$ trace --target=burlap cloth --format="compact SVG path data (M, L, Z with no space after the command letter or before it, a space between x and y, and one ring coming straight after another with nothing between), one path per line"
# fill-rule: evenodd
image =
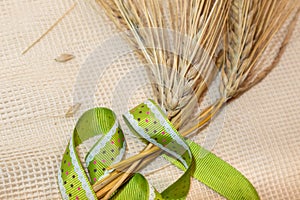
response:
M73 102L73 90L78 72L85 60L96 47L118 31L112 23L103 13L99 15L87 2L79 2L73 11L67 16L49 33L29 51L24 55L20 54L45 31L67 10L72 6L74 2L57 0L47 1L6 0L0 2L0 61L1 65L0 82L0 199L61 199L57 184L57 170L64 150L76 121L76 116L67 118L65 114ZM216 145L212 151L242 172L256 187L262 199L300 199L300 125L299 121L300 99L299 71L300 55L300 21L298 21L293 36L281 61L274 71L262 82L237 100L228 105L222 133ZM111 89L122 76L130 69L139 65L140 61L132 53L119 58L105 73L104 80L100 81L94 96L95 105L110 107L112 103ZM179 175L180 171L171 166L152 175L146 173L157 168L153 163L145 173L152 184L161 190ZM197 181L193 181L189 199L223 199L219 195ZM140 89L130 101L128 107L135 105L151 94L146 90ZM62 53L71 53L77 57L66 63L58 63L53 60ZM138 152L144 145L137 140L129 138L130 155ZM82 114L84 107L77 111ZM122 114L116 109L117 114Z

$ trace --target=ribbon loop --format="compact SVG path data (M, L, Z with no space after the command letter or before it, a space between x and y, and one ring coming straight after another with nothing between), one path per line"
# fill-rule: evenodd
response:
M123 133L119 126L114 113L110 110L106 108L94 108L84 113L78 121L76 125L69 143L64 154L58 176L58 182L63 199L73 199L77 200L82 199L97 199L91 185L96 181L99 180L109 173L106 169L109 166L121 160L124 154L126 145ZM85 160L89 173L89 177L85 172L77 153L76 148L78 146L89 139L96 137L96 136L100 136L100 138L87 154Z

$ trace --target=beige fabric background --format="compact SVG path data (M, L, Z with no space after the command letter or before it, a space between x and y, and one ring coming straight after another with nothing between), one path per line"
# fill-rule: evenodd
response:
M60 199L57 183L57 170L63 152L76 121L76 117L67 118L63 116L73 103L73 89L78 71L90 53L113 34L117 33L116 29L103 13L98 13L86 2L80 1L74 10L67 16L48 34L25 55L20 54L45 31L67 10L73 5L73 1L49 0L32 1L24 0L5 0L0 2L0 110L0 199ZM290 43L279 65L264 81L227 107L223 130L213 152L231 164L243 173L256 187L262 199L300 199L300 125L299 121L300 99L300 72L299 68L300 58L300 20ZM100 81L95 97L95 105L111 107L112 103L110 92L116 82L129 70L140 65L139 61L132 53L119 58L105 73L104 80ZM181 173L175 167L171 166L147 177L155 187L162 189ZM197 181L193 181L189 199L223 199L218 195ZM129 102L128 107L133 106L152 94L147 90L138 90ZM136 139L129 136L129 155L136 153L144 146ZM75 54L76 58L66 63L58 63L53 60L62 53L68 53ZM155 163L144 170L146 174L158 167ZM198 136L194 139L201 142L202 136ZM82 113L86 108L82 107L78 113ZM116 108L116 112L120 115L120 111ZM133 79L139 77L139 73Z

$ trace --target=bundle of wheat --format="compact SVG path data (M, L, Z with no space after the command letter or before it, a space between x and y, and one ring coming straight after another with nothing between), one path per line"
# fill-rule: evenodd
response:
M197 132L211 120L227 102L236 98L261 81L275 67L284 51L284 48L290 37L298 15L299 1L279 0L270 1L266 0L243 1L237 0L211 0L169 1L155 0L151 1L123 0L96 0L104 8L107 14L121 30L131 30L132 34L127 35L130 42L142 50L138 53L149 65L149 77L154 80L153 90L156 102L166 111L169 119L180 132L182 136L188 136L193 132ZM99 198L108 199L116 190L122 184L131 176L132 172L139 170L163 152L157 147L150 143L141 153L109 167L115 170L107 177L94 184L93 188ZM288 30L279 50L271 65L264 65L260 61L265 50L268 46L272 38L291 14L297 12L294 18L290 24ZM219 71L221 75L220 88L220 96L214 103L203 110L198 112L195 106L202 98L211 82L217 77ZM175 32L169 41L164 40L166 34L170 34L169 29Z

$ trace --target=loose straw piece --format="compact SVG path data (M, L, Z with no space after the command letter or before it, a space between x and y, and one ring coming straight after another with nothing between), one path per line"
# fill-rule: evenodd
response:
M81 105L81 103L77 103L77 104L71 106L66 113L65 116L65 117L69 118L67 117L73 117L74 115L79 109Z
M58 23L62 21L63 17L64 18L76 7L77 3L74 3L72 7L67 10L55 23L45 32L36 40L28 47L22 52L22 56L23 55L26 53L36 44L51 31Z

